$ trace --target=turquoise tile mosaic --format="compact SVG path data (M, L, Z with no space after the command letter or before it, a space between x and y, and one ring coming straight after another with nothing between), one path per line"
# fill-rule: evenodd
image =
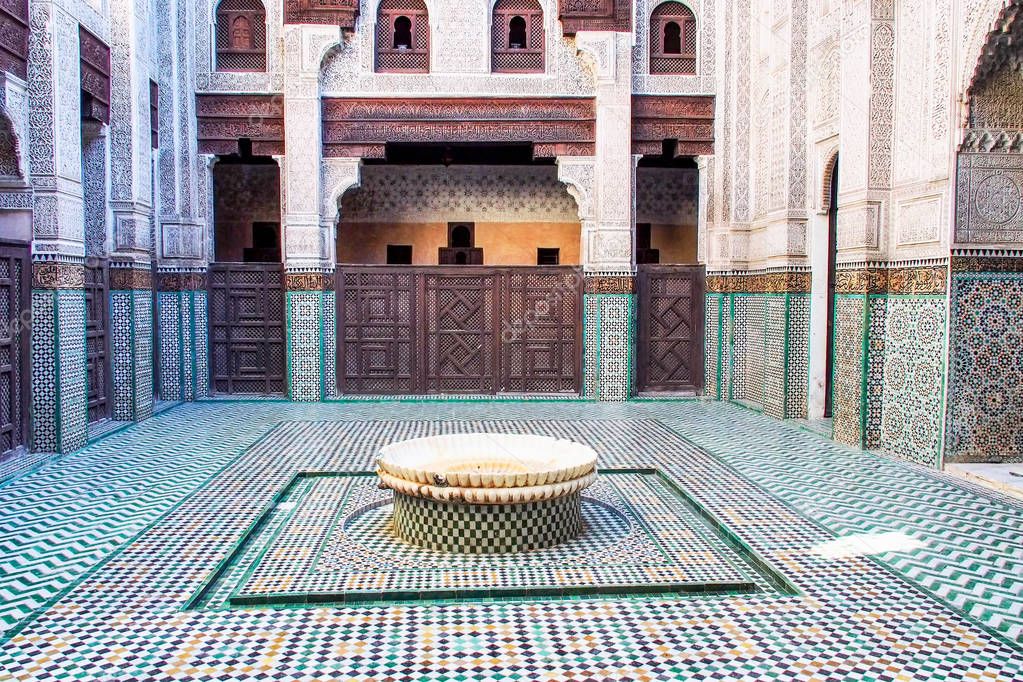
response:
M726 404L692 401L593 404L577 402L351 403L185 403L0 486L0 547L5 565L0 581L7 635L0 647L0 672L14 680L256 680L739 679L1014 680L1023 677L1021 569L1023 565L1023 506L915 465L847 449L770 418ZM746 594L466 598L246 608L215 603L222 593L212 579L296 475L367 471L379 446L402 437L481 430L567 436L595 447L602 467L655 469L704 511L700 518L790 582L795 593L762 591ZM884 532L910 542L868 556L868 539ZM212 585L210 609L189 603L204 585ZM350 561L341 549L325 561Z

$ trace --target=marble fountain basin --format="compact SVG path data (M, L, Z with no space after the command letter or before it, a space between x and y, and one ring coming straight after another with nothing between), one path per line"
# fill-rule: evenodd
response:
M596 453L587 446L566 440L534 435L478 433L432 436L395 443L382 448L377 459L377 472L381 486L394 492L393 526L397 535L408 542L441 551L469 553L503 553L545 548L568 540L582 532L581 491L597 480Z

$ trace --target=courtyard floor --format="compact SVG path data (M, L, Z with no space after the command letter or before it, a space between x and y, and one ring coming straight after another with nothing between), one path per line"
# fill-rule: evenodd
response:
M732 405L691 400L597 404L578 401L466 401L297 403L212 401L178 405L141 424L112 433L74 454L0 472L0 624L0 680L331 680L868 679L872 680L1023 679L1023 502L940 473L836 445L808 431ZM601 482L586 494L584 535L560 548L488 561L405 547L387 533L387 498L367 475L382 444L419 435L479 431L550 434L588 443L600 453Z

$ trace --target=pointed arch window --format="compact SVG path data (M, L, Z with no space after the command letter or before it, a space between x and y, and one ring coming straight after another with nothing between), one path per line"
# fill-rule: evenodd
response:
M494 6L492 21L492 71L498 73L542 73L545 69L545 37L542 8L537 0L497 0Z
M696 74L697 44L697 27L695 17L691 10L680 2L670 1L658 5L652 13L650 24L650 74Z
M428 11L423 0L381 0L378 10L376 44L376 71L381 72L429 72L429 57L430 31Z
M216 13L216 71L259 72L266 70L266 28L265 9L259 0L221 0Z

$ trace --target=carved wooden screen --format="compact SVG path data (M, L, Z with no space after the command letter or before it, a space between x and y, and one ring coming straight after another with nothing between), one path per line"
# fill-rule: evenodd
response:
M363 269L352 271L339 269L337 292L340 341L338 355L340 388L343 393L360 394L409 394L417 391L415 355L416 340L414 323L416 310L415 270L409 269Z
M638 302L639 342L637 357L638 383L641 391L696 391L703 385L704 307L705 276L703 267L639 265L638 278Z
M106 261L99 259L89 259L85 269L86 341L86 356L88 420L92 422L110 417L111 374L110 359L109 315L109 273Z
M542 8L537 0L498 0L494 6L492 22L492 71L500 73L544 72L545 39Z
M376 70L380 72L429 72L430 28L427 8L423 0L381 0L378 10L376 33Z
M236 394L283 394L286 390L286 359L284 305L284 272L280 263L265 264L214 263L209 268L209 303L212 389L215 393Z
M504 306L501 335L503 390L511 392L534 393L555 393L578 392L581 354L581 296L579 288L582 279L574 269L548 268L516 268L507 274L504 285Z
M30 305L29 258L29 246L0 243L0 458L25 444L27 440L29 401L28 353L30 342L30 329L28 315Z
M695 18L691 10L680 2L665 2L655 8L650 21L650 74L696 74L697 29Z
M500 280L496 272L483 268L469 272L461 271L451 274L441 271L426 274L424 285L424 307L420 322L425 334L424 349L425 390L429 393L495 393L498 389L495 329L499 326L499 292Z
M258 72L266 71L266 27L265 10L260 0L222 0L217 7L216 26L216 67L217 71Z
M576 268L560 267L491 268L474 266L421 267L341 266L337 273L339 338L338 355L339 387L347 394L497 393L502 392L554 393L578 393L581 381L581 275Z

